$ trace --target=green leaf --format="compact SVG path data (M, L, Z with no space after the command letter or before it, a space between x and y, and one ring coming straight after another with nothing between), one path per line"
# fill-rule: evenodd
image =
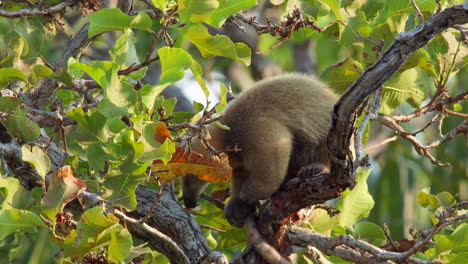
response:
M462 108L461 104L457 103L452 105L453 109L453 111L458 112L459 112L463 109Z
M453 205L456 203L456 199L455 198L451 193L447 192L442 192L436 195L436 196L440 203L443 207L448 207Z
M179 30L193 43L200 51L204 57L221 56L227 57L241 62L245 64L246 66L250 65L251 57L251 51L249 47L245 44L240 42L234 43L226 36L220 35L213 36L209 34L207 28L199 24L190 24Z
M203 104L195 101L193 101L193 104L194 112L197 113L201 111L205 108Z
M80 78L83 73L87 73L92 78L102 87L107 87L106 71L95 66L90 65L85 63L81 63L77 62L78 63L73 63L69 65L69 69L73 76ZM108 62L106 63L110 63L112 62Z
M109 51L110 56L111 54L112 61L121 66L121 67L128 66L132 64L138 64L139 62L135 46L135 40L134 35L132 30L127 29L118 39L113 47Z
M351 227L355 223L362 217L367 217L374 205L374 201L372 197L369 193L367 183L366 181L371 171L372 170L366 170L360 171L356 174L356 179L357 185L351 190L347 189L343 194L335 207L340 211L339 219L341 227Z
M84 113L82 108L78 107L73 109L66 113L66 116L72 118L76 120L80 129L87 133L88 137L93 138L92 142L98 141L105 142L114 135L110 130L110 129L107 125L107 118L100 112L96 109L89 109L87 113ZM87 142L81 142L84 143L89 143L89 138Z
M457 254L453 259L448 262L448 264L464 264L468 263L468 252L464 252L464 253Z
M89 18L90 25L88 32L88 37L90 38L102 33L109 31L116 30L123 30L129 28L133 28L146 30L150 30L152 24L152 20L148 15L143 12L139 12L137 16L129 16L123 13L120 9L116 8L105 8L92 14Z
M21 57L23 59L29 59L38 57L40 54L42 43L44 39L44 34L43 23L34 18L27 18L23 17L15 24L14 28L15 32L17 32L19 36L24 39L24 43L25 45L22 52Z
M109 144L109 148L113 154L123 158L128 158L132 161L134 161L141 156L144 152L145 146L144 148L144 143L136 141L136 133L132 128L128 128L121 131L113 138L111 143Z
M193 73L195 78L202 89L204 93L207 101L210 93L208 88L203 78L202 77L203 73L203 69L200 64L196 61L194 60L192 63L191 70Z
M343 61L335 65L327 67L320 77L324 81L333 89L339 93L343 93L360 75L360 72L364 72L363 66L357 61L351 58L348 58Z
M77 100L77 96L75 96L74 91L66 89L57 89L56 92L57 97L62 101L64 105L69 105L71 104Z
M100 171L103 171L105 166L105 162L115 160L116 158L115 156L107 152L103 149L103 145L99 143L93 143L88 147L87 152L87 159L89 164L91 168L94 168Z
M14 232L19 231L33 227L46 227L40 217L33 213L29 211L24 210L12 209L8 210L2 209L0 211L0 241L2 240L10 234Z
M337 19L342 20L344 19L341 13L341 7L340 9L341 1L342 0L321 0L321 2L325 3L330 8Z
M163 11L165 10L166 2L166 0L151 0L151 1L155 6L156 7Z
M213 122L213 124L220 128L224 130L230 130L230 127L223 124L218 121L214 121L216 122Z
M386 240L386 237L384 232L381 227L374 223L363 221L361 221L354 225L354 229L353 233L355 237L358 237L366 239L370 239L371 243L377 246L381 246L385 244Z
M19 209L27 208L33 202L33 198L31 192L27 190L22 186L17 178L11 177L7 177L5 178L0 178L0 188L7 190L4 194L4 198L3 202L0 202L0 208L5 209L10 209L14 208Z
M22 100L16 97L0 97L0 111L2 112L9 113L13 113L20 104Z
M0 68L0 85L4 86L5 85L11 82L16 80L18 81L22 81L26 83L29 83L27 77L24 72L19 70L15 68Z
M389 18L395 15L406 13L411 13L415 11L410 1L386 1L384 8L380 10L380 14L375 22L377 24L382 24ZM428 0L416 0L417 7L423 7L423 10L429 10L433 11L436 6L436 2ZM432 6L430 3L428 2L432 2ZM433 7L431 10L431 6Z
M309 227L313 229L313 230L325 235L330 235L331 232L335 226L339 224L339 217L336 215L333 217L330 216L326 210L320 209L314 209L310 215L308 223Z
M221 113L225 108L227 104L227 98L226 96L227 92L227 88L224 83L222 83L220 89L220 101L218 105L214 107L217 113Z
M189 69L192 65L193 60L190 54L184 50L180 48L171 48L166 46L158 49L158 54L160 58L161 66L161 75L160 80L157 85L153 86L148 85L144 85L141 90L142 101L147 108L152 109L154 105L154 100L160 93L165 88L171 84L183 78L185 70Z
M124 77L120 82L117 80L113 81L114 85L111 85L104 89L105 93L105 97L98 103L98 108L101 113L108 118L115 117L119 117L128 114L132 114L135 112L135 108L138 101L138 94L135 90L132 84Z
M424 98L424 93L417 87L416 82L418 75L416 69L410 69L398 75L394 76L385 83L383 92L382 105L380 112L384 114L388 114L398 107L404 102L407 101L413 106L419 107L420 104Z
M26 144L21 147L22 152L22 156L23 160L32 164L36 169L36 170L40 176L44 179L46 174L48 173L51 165L51 162L47 154L43 152L43 151L40 147L27 145Z
M55 171L49 179L49 183L48 188L41 202L45 212L50 219L55 219L55 215L63 210L64 206L77 197L80 193L84 191L87 187L83 180L75 177L74 176L70 166L66 166Z
M37 139L40 135L40 128L38 124L27 117L27 110L20 108L16 108L12 113L1 122L5 127L10 135L25 141L32 141Z
M6 200L8 196L8 189L5 187L0 187L0 208L4 208L3 204ZM0 185L1 183L1 178L0 180ZM9 207L8 209L10 209Z
M53 76L54 72L51 69L44 65L38 64L34 64L36 65L31 66L31 76L34 83L35 83L40 79L45 77L49 77Z
M420 205L425 208L429 206L434 209L439 207L441 206L440 202L435 195L432 195L422 191L419 191L417 195L417 200Z
M142 137L138 140L145 144L145 152L139 159L140 161L145 162L155 160L162 160L165 165L172 159L172 155L175 151L175 143L170 140L167 140L162 144L156 141L155 137L156 129L156 123L150 123L145 125L142 131Z
M132 237L128 230L124 228L112 228L111 233L111 239L110 239L108 255L109 260L115 263L122 263L126 258L129 254L133 243Z
M218 0L178 0L178 12L182 21L190 22L199 23L206 21L210 16L215 9L219 6Z
M57 70L52 77L53 78L64 83L65 84L71 86L72 84L72 78L68 72L63 68L61 68Z
M106 176L103 185L106 191L103 195L103 198L112 201L117 201L113 204L116 205L121 206L127 210L130 211L134 210L137 204L135 191L138 184L144 181L146 176L145 173L146 168L149 166L149 163L145 163L142 167L140 164L139 170L137 170L132 174L128 173L124 173L118 169L112 169Z
M435 250L435 254L437 255L443 252L457 253L466 252L468 251L468 223L461 223L450 235L446 236L441 234L436 235L434 238L436 245Z
M257 5L257 0L219 0L219 7L214 10L208 20L205 20L206 22L214 27L219 28L225 22L226 18L239 12L244 9Z
M93 250L96 250L108 245L111 239L111 227L124 229L118 222L119 222L118 218L111 214L104 216L103 213L103 209L101 206L97 206L85 211L81 217L77 225L76 230L71 230L70 234L65 238L64 245L64 255L67 257L80 257Z

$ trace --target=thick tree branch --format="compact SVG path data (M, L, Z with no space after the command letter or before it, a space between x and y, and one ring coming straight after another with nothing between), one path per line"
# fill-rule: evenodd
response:
M151 215L146 222L146 224L158 230L176 242L188 258L191 263L228 263L227 258L219 252L211 250L206 239L204 234L195 220L180 205L173 193L173 188L172 184L164 184L162 188L158 204L153 209ZM136 191L138 204L136 209L126 215L138 219L142 219L147 215L148 211L154 205L154 199L158 196L157 191L141 186L139 186ZM146 242L155 239L151 235L143 232L133 233ZM167 255L171 259L171 255Z
M438 223L431 228L421 240L416 242L415 245L405 252L393 252L387 251L361 240L356 239L350 236L346 235L335 237L328 237L311 230L294 226L289 228L288 233L290 235L292 247L294 252L302 252L306 251L307 247L311 245L323 252L330 255L334 255L349 261L360 263L383 263L404 262L408 261L413 263L420 264L441 263L419 259L412 256L425 246L430 243L434 236L438 233L445 227L468 219L468 214L456 215L457 211L467 207L468 202L464 201L447 208L440 214Z
M144 223L140 223L140 221L136 219L132 218L121 212L115 209L113 213L119 218L119 219L125 223L131 233L139 237L144 237L146 242L147 242L157 250L167 256L171 261L171 263L191 263L180 247L169 237L162 233L156 229Z
M367 97L378 89L395 73L410 55L426 44L435 36L448 28L458 24L463 24L468 22L468 2L445 9L441 12L436 14L430 19L419 25L416 29L406 32L400 33L379 60L372 65L348 88L335 105L333 116L332 128L329 133L328 142L332 163L331 168L332 174L335 179L336 184L346 187L354 187L354 173L356 168L352 164L352 156L349 150L350 140L352 136L354 128L355 112L359 105L363 103Z

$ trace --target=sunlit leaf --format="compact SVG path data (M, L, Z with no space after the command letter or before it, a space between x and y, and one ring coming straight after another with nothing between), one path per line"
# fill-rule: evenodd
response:
M45 176L49 171L51 164L51 162L48 156L40 147L36 146L31 146L26 144L21 147L22 152L22 156L23 160L28 162L32 164L36 169L36 170L41 177L44 178Z
M38 81L40 79L45 77L49 77L53 76L54 72L51 69L44 65L38 64L36 64L31 67L31 76L34 83Z
M362 65L357 61L351 58L348 58L343 61L335 65L330 66L322 73L321 78L324 81L333 89L339 93L343 93L360 75L364 70Z
M200 51L204 57L222 56L237 60L243 63L247 66L250 65L251 55L251 51L249 47L245 44L240 42L234 43L226 36L220 35L213 36L209 34L207 28L199 24L191 24L180 29L183 34L191 41L195 44Z
M78 196L82 192L88 188L82 179L76 178L73 174L71 167L67 165L54 171L54 172L50 178L48 188L42 200L42 204L46 213L50 217L48 218L54 219L56 213L61 212L65 206L67 204Z
M5 209L9 209L13 208L20 209L26 208L32 204L33 200L32 193L24 188L20 183L18 179L14 177L6 177L4 178L0 178L0 188L5 189L3 200L0 204L0 208Z
M24 82L29 83L27 78L24 72L19 70L15 68L0 68L0 84L3 85L15 80Z
M109 54L111 55L113 62L121 66L128 66L139 63L135 46L135 38L132 30L127 29L117 40L114 46L109 50Z
M338 215L331 217L326 210L320 209L314 209L309 216L308 220L307 225L315 231L325 235L330 235L331 230L337 225L339 224L339 220Z
M417 193L417 200L419 204L423 207L427 207L430 206L435 209L436 208L440 207L440 202L435 195L432 195L422 191Z
M337 203L336 208L340 211L339 218L341 226L346 227L351 227L358 220L363 217L367 217L369 214L375 203L372 197L368 192L367 179L371 171L372 170L364 170L366 171L361 171L356 174L356 186L351 190L346 190L341 197L339 202Z
M118 222L118 218L111 214L106 216L103 213L103 209L101 206L97 206L85 211L82 215L77 225L76 230L71 230L70 234L65 238L64 245L64 255L67 257L79 257L89 252L103 247L108 245L111 239L111 235L112 227L124 229Z
M229 16L234 15L242 10L253 6L257 4L257 0L219 0L219 7L214 10L209 18L206 22L214 27L219 28Z
M190 54L184 50L180 48L171 48L166 46L158 49L158 54L160 58L161 66L161 75L160 80L157 85L153 86L148 85L144 85L141 90L141 94L142 100L146 107L153 108L155 98L159 95L162 90L171 84L181 79L184 75L184 71L190 68L193 60Z
M127 210L130 211L134 210L137 204L135 192L137 185L144 181L146 177L145 172L146 168L148 167L149 163L145 163L141 165L135 164L133 173L126 173L122 172L121 168L111 170L106 176L103 185L106 191L103 195L103 198L108 199L106 200L114 201L114 205L118 205L121 206ZM122 166L130 165L128 163Z
M0 241L10 234L14 232L19 231L33 227L46 227L40 217L32 212L24 210L12 209L7 210L3 209L0 209Z
M178 3L179 4L178 11L180 18L184 21L190 22L199 23L206 21L210 16L215 9L219 6L218 0L179 0Z
M386 237L384 232L381 227L374 223L363 221L361 221L354 225L354 229L353 233L355 237L358 237L364 239L369 239L371 243L378 246L382 246L386 241Z
M416 82L418 75L417 71L415 69L411 69L404 72L389 79L384 85L382 101L382 107L379 111L384 114L389 114L396 108L406 101L407 101L414 107L418 107L424 98L424 93L417 87Z
M129 254L130 252L133 241L130 233L127 229L123 228L119 228L120 226L115 227L117 228L112 228L111 233L111 237L109 245L109 249L108 256L109 260L115 263L122 263Z
M125 14L118 8L106 8L93 13L89 18L90 25L88 32L88 37L92 37L105 32L115 30L123 30L129 28L134 28L146 30L150 30L152 24L152 20L148 15L143 12L139 12L137 16L129 16Z

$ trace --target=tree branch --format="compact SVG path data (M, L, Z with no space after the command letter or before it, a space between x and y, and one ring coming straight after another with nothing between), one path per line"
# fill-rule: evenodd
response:
M333 115L332 127L329 132L328 141L328 145L330 153L332 176L335 178L336 184L346 187L353 187L355 183L354 178L355 168L352 163L352 155L349 150L350 140L352 136L354 128L355 112L359 105L363 103L367 97L381 87L400 67L410 55L426 44L435 36L448 28L458 24L463 24L468 22L468 3L456 5L446 9L421 24L415 29L408 32L404 32L399 34L380 59L372 65L348 88L335 105Z
M66 0L54 6L48 8L42 9L38 9L37 7L30 9L21 9L17 11L8 11L0 9L0 17L15 18L29 16L49 16L58 13L62 12L66 7L76 5L77 1L70 0Z
M416 242L415 245L405 252L393 252L387 251L361 240L356 239L348 235L344 235L335 237L328 237L311 230L300 227L293 226L289 228L288 233L290 235L293 252L304 252L311 245L323 252L330 255L334 255L349 261L360 263L374 263L407 262L407 261L418 264L441 263L419 259L412 256L425 246L430 243L434 236L438 233L445 227L462 221L468 219L468 214L456 215L457 210L464 208L468 205L468 201L464 201L447 208L440 214L438 223L431 228L426 234L424 238Z

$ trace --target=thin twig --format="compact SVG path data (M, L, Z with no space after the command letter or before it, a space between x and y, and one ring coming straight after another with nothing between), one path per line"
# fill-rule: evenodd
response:
M411 0L411 2L414 8L415 9L418 16L420 20L420 23L423 23L424 22L424 18L420 10L415 1L416 0Z
M384 140L379 143L372 146L367 147L363 149L363 150L367 152L368 151L372 149L377 148L389 143L397 140L399 138L396 136L394 136L390 138Z
M64 1L63 1L56 5L48 8L41 9L37 8L27 9L21 9L17 11L8 11L1 9L0 10L0 17L15 18L21 17L40 16L50 16L63 11L66 7L76 5L79 1L68 0Z

